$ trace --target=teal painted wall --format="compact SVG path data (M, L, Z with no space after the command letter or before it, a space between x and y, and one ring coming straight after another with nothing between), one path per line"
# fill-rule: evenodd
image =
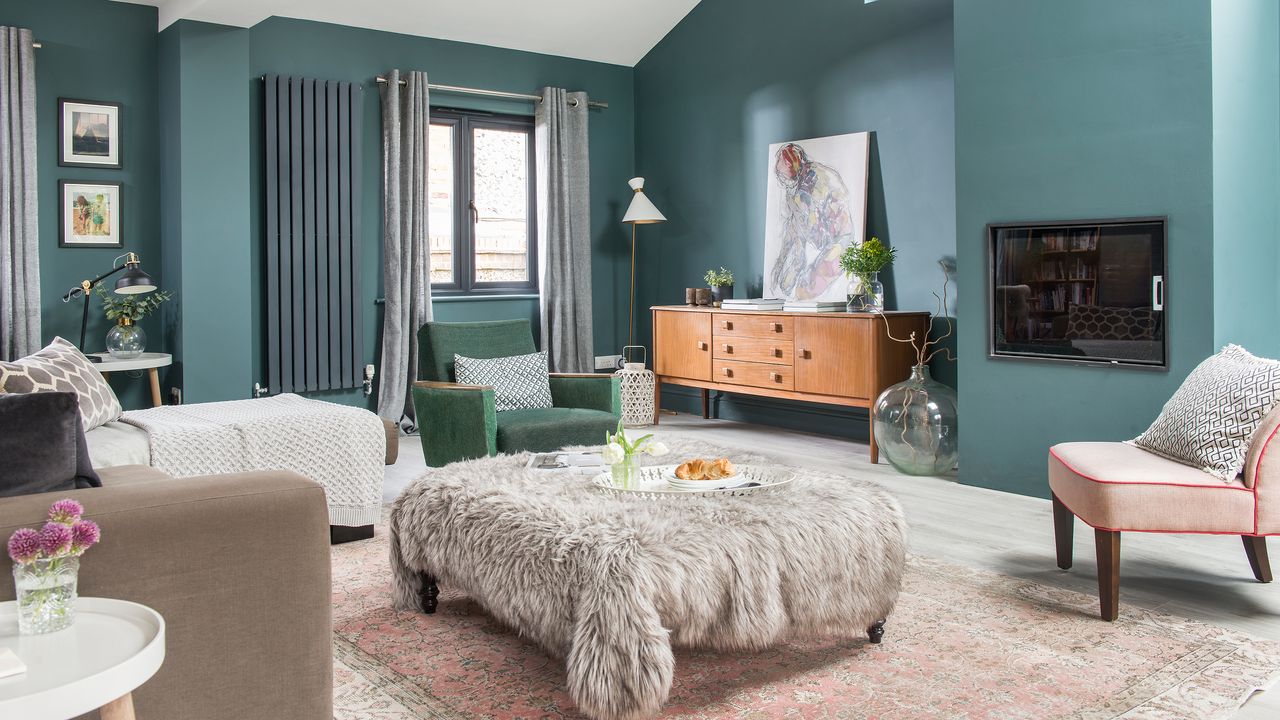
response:
M251 235L255 279L262 257L263 223L261 201L261 74L274 73L362 83L365 89L363 151L364 188L360 242L366 362L377 365L381 307L373 302L381 296L381 116L379 94L373 78L393 68L427 71L430 82L526 93L548 85L587 91L591 97L609 101L608 110L592 112L590 127L593 308L596 354L618 353L624 341L629 263L627 236L619 221L631 194L626 182L634 173L634 92L631 68L476 45L273 17L251 29L250 71L241 84L252 104L251 152L253 157ZM537 324L537 298L470 301L445 300L434 304L436 320L453 321L528 317ZM435 94L431 104L531 116L531 103L487 100ZM266 380L261 358L261 283L253 285L252 330L243 338L251 352L257 379ZM345 403L374 405L355 391L315 394L320 398Z
M646 191L670 222L640 228L638 294L642 342L650 344L649 305L681 303L685 286L700 286L705 268L723 265L736 272L736 294L758 296L762 286L764 205L769 143L867 130L875 131L870 170L868 231L899 249L899 258L885 279L888 305L903 309L932 310L943 280L937 261L955 254L955 188L951 2L944 0L866 4L844 0L820 0L800 4L750 0L704 0L636 66L637 169L647 180ZM865 413L728 395L720 404L720 416L857 437L866 436ZM669 406L692 410L692 396L673 387L663 395ZM955 364L935 362L936 375L955 384Z
M157 64L156 8L93 0L5 0L0 5L0 25L30 28L43 48L36 51L39 224L42 337L46 342L58 334L74 342L78 341L81 313L79 301L65 305L60 298L66 290L109 269L114 258L126 250L139 253L147 270L163 285L158 217L159 163L156 68ZM122 102L123 170L59 167L57 163L57 101L59 97ZM59 180L119 181L123 183L123 250L109 249L57 248L60 216ZM110 381L127 409L144 406L145 381L117 375ZM92 301L87 342L89 351L102 351L108 324L96 298ZM150 318L141 325L148 333L150 350L165 350L159 318Z
M1131 439L1148 425L1188 372L1214 349L1214 284L1210 14L1209 0L1080 0L1069 3L1028 3L1022 0L966 0L955 7L956 187L960 317L968 319L959 339L959 402L962 415L960 476L961 482L1046 497L1045 465L1047 448L1058 441ZM1162 372L989 359L983 318L987 311L985 225L991 221L1169 215L1168 281L1170 370Z
M1268 357L1280 357L1280 335L1275 330L1277 314L1280 310L1280 291L1275 280L1280 269L1280 84L1280 5L1273 0L1212 0L1214 316L1215 347L1233 342Z

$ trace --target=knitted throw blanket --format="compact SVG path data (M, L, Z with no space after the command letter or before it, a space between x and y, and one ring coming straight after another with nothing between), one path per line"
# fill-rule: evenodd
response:
M268 398L161 407L122 413L120 421L142 428L149 435L152 466L175 477L185 477L264 470L291 470L318 482L325 488L331 524L347 526L374 524L380 516L386 436L380 419L367 410L307 399L293 394L285 394Z

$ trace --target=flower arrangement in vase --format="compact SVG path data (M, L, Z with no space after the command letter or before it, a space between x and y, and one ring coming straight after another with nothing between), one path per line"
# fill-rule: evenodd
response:
M669 450L665 444L655 440L652 434L645 435L633 441L627 438L622 422L620 420L616 430L612 433L606 433L606 441L602 453L603 460L611 468L611 478L614 486L626 489L634 488L640 472L640 457L645 454L658 457L668 454Z
M930 378L929 362L940 353L954 361L949 348L938 345L953 334L954 327L949 314L947 299L950 275L945 264L940 262L944 275L942 294L933 293L939 304L938 312L931 315L925 337L919 338L915 330L906 338L894 337L885 315L886 333L892 341L911 344L917 356L909 378L886 389L877 399L872 409L875 436L880 450L897 470L910 475L937 475L948 472L955 466L958 455L958 418L956 393L953 389ZM940 316L946 321L946 331L932 338L935 323Z
M137 357L145 350L146 334L136 323L159 308L162 304L172 298L172 294L167 291L152 292L145 297L133 294L122 295L109 292L100 284L95 290L102 300L105 316L116 323L108 332L106 339L106 347L113 357L124 359Z
M20 528L8 539L7 548L12 561L21 634L38 634L52 632L69 627L74 621L79 558L102 538L98 524L83 518L83 506L74 500L64 499L54 503L48 513L48 520L40 530Z
M704 279L712 293L712 302L718 307L725 299L732 299L735 279L732 272L722 266L718 269L708 269L704 275Z
M851 312L882 312L884 308L884 288L878 277L879 272L892 263L896 257L896 248L887 247L875 236L859 244L852 245L843 252L840 258L840 266L848 276L858 281L857 291L849 297L847 309Z

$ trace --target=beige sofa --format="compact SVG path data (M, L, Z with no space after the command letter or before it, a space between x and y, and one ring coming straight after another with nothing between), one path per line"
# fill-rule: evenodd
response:
M39 525L52 502L66 496L79 500L102 529L104 539L81 560L80 595L120 598L151 606L165 618L167 627L166 659L158 674L133 694L139 718L198 720L313 720L332 717L332 680L329 521L324 491L318 484L289 472L261 472L174 480L149 467L130 466L100 470L104 488L0 498L0 542L19 527ZM14 599L11 563L6 554L0 562L0 600Z

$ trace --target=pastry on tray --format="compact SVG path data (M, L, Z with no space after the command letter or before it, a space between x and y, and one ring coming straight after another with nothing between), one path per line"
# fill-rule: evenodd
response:
M718 480L731 477L736 474L736 470L732 463L726 458L721 458L713 461L698 459L687 461L676 468L675 473L676 477L683 480Z

